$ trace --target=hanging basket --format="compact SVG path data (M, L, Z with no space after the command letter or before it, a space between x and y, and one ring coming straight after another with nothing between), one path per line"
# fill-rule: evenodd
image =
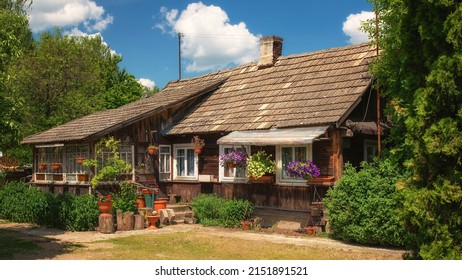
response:
M196 154L200 154L202 152L202 148L198 147L197 146L194 150L194 151Z
M49 164L43 163L42 163L38 165L39 170L42 171L46 170L47 169L47 165Z
M83 157L76 157L76 162L80 165L82 165L84 160L86 159Z
M61 169L62 165L61 163L52 163L52 169L56 171Z

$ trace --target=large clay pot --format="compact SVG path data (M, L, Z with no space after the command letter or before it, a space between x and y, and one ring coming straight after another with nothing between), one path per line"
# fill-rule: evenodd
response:
M157 229L156 224L160 216L158 215L153 216L151 215L147 215L146 218L147 218L150 225L148 228L148 229L152 229L153 230Z
M139 208L144 208L146 207L145 200L144 196L140 196L136 198L137 206Z
M158 199L160 200L155 200L154 203L154 210L159 212L159 210L164 209L166 209L167 201L166 199Z
M114 202L110 201L108 202L98 202L98 206L100 211L104 214L110 214L110 213L112 209L112 203Z

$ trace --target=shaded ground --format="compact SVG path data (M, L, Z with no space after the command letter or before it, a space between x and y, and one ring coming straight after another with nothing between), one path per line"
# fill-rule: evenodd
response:
M401 259L403 251L352 245L322 237L317 237L309 236L290 230L269 229L258 231L244 231L236 229L227 229L215 227L204 227L201 225L188 225L182 224L167 226L158 230L151 230L147 229L135 231L120 231L113 234L104 234L97 232L71 232L54 229L43 228L29 224L5 223L0 221L0 229L4 229L10 231L6 233L17 232L15 236L25 241L29 241L38 245L42 249L30 251L30 253L14 254L14 259L81 259L86 257L81 254L78 249L84 249L89 252L93 249L114 246L109 242L96 242L99 241L134 235L159 235L191 232L204 234L207 236L214 236L260 242L262 241L271 243L320 248L339 250L358 255L376 255L378 259ZM92 259L91 255L87 259Z

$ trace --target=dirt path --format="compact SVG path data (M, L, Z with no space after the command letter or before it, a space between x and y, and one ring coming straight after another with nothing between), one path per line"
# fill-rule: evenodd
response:
M56 246L56 243L81 244L87 246L92 246L92 242L133 235L141 235L164 234L179 232L193 232L201 231L214 236L239 238L241 239L259 241L265 241L274 243L316 247L333 248L340 249L352 252L380 252L398 256L402 255L403 251L347 244L342 242L326 238L316 237L311 237L301 234L296 234L289 232L277 232L279 233L264 231L245 231L233 229L228 229L216 227L205 227L197 224L193 225L181 224L167 226L157 230L151 230L147 229L132 231L118 231L112 234L104 234L96 231L86 232L73 232L47 228L37 227L36 225L21 223L3 223L0 219L0 228L18 231L32 237L51 238L56 242L50 242L50 246ZM48 246L42 243L41 246Z

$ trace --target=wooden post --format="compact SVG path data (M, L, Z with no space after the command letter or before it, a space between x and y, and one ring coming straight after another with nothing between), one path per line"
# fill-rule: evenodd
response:
M119 210L118 209L116 213L117 221L117 230L120 231L124 231L133 230L134 228L135 220L134 213L132 212L125 212L123 213Z
M100 214L99 219L99 232L104 233L113 233L114 231L114 225L113 216L110 214Z
M134 230L141 230L145 228L145 221L144 216L137 214L138 215L134 215L134 222L135 220L134 226Z
M336 181L342 176L343 170L343 157L342 138L339 130L335 129L333 133L332 140L332 156L333 170L334 180Z

